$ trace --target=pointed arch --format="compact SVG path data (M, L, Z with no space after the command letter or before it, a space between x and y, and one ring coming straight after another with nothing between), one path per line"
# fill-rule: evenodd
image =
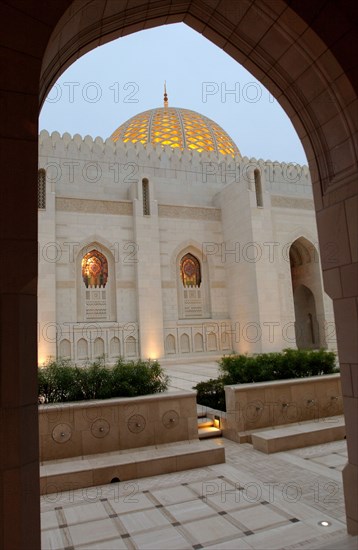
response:
M304 237L302 235L292 243L289 250L289 261L292 287L292 291L295 319L295 326L296 344L298 348L317 348L325 346L324 321L325 317L323 287L320 269L318 252L314 244Z
M232 348L231 337L230 333L228 332L223 332L221 336L221 349L224 350L228 350Z
M217 351L217 336L214 332L210 332L207 336L207 351Z
M200 287L201 283L201 268L200 263L197 257L190 253L188 253L181 257L180 264L180 274L183 286L186 288L195 287Z
M176 249L175 268L175 277L177 289L178 303L178 319L211 318L211 304L209 275L209 271L207 259L200 249L188 244L187 246Z
M165 349L167 354L175 354L176 352L176 343L175 338L173 334L169 334L166 336L165 343Z
M115 321L117 317L116 298L116 277L114 257L111 250L105 245L95 240L93 241L85 240L76 257L76 273L77 319L80 322L91 321L97 322L104 321Z
M180 347L181 353L190 353L190 339L188 334L187 333L183 333L180 338Z
M201 333L197 332L194 337L194 348L195 352L200 352L204 351L204 347L203 336Z
M77 345L77 357L79 360L83 360L88 359L89 355L88 350L88 342L83 338L82 338L78 340Z
M120 341L118 337L113 337L110 341L110 357L113 358L119 357L121 352Z
M136 339L132 336L128 336L126 339L125 344L125 356L128 357L136 357L137 355L137 343Z
M59 356L63 358L70 358L71 356L71 344L69 340L67 339L62 339L59 346Z
M94 349L93 347L94 353L94 358L96 359L104 355L105 350L104 341L102 338L98 337L94 340Z
M82 272L82 278L86 287L86 288L90 288L101 287L105 288L107 282L108 276L108 263L107 259L105 255L94 248L83 257L81 262Z

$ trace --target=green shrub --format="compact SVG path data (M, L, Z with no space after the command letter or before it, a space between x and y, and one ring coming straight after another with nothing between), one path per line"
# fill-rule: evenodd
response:
M75 376L75 383L78 388L81 400L100 399L105 399L113 396L111 389L111 374L110 369L107 368L105 364L104 357L102 357L84 367L74 366Z
M162 392L167 389L169 379L157 361L141 361L125 363L122 359L119 359L111 371L111 384L112 396L126 396L130 397Z
M304 350L286 349L279 353L272 353L260 354L256 356L238 355L223 357L219 363L220 370L223 378L224 384L237 384L304 377L333 373L337 371L335 364L335 353L324 350Z
M224 384L221 378L216 379L211 379L198 383L193 389L197 389L197 401L199 404L223 411L226 411L225 397Z
M113 397L131 397L162 392L167 389L169 379L160 366L158 362L143 361L131 362L126 363L120 358L113 367L107 367L103 357L83 367L79 367L73 364L68 360L61 359L48 363L45 367L38 369L38 385L39 401L50 403L97 399L105 399Z
M45 367L38 369L38 390L39 396L43 396L46 402L57 402L74 401L80 398L81 393L76 383L76 370L69 360L59 359L59 360L49 362Z
M329 374L339 371L335 366L336 358L335 353L324 350L304 350L286 349L281 352L260 354L255 356L239 355L224 356L219 362L221 374L218 378L197 384L193 389L197 389L197 402L205 406L226 411L224 385L251 383Z

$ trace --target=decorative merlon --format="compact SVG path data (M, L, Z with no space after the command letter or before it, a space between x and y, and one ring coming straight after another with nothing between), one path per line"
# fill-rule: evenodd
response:
M147 169L156 168L163 170L189 171L205 177L205 182L202 177L194 176L193 179L205 183L224 184L237 181L258 169L265 175L266 182L272 183L295 184L310 186L311 182L308 166L289 163L238 156L233 158L229 155L217 154L213 152L199 152L176 148L157 146L151 144L114 142L110 137L105 140L98 136L94 138L88 135L83 138L78 133L73 136L66 132L62 136L56 131L49 134L46 130L42 130L39 135L39 157L56 157L62 160L78 160L88 162L108 163L108 171L112 163L135 163L143 172ZM165 178L169 174L163 174Z

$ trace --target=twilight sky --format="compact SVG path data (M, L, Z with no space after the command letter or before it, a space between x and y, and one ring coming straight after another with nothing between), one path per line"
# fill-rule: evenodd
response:
M306 157L300 141L289 119L278 103L270 94L251 74L219 48L184 24L180 23L147 30L127 36L95 49L74 63L60 78L46 99L40 115L40 128L63 133L108 137L121 124L134 115L148 109L163 106L163 84L166 79L169 106L187 108L198 112L216 121L235 141L242 155L259 159L306 164Z

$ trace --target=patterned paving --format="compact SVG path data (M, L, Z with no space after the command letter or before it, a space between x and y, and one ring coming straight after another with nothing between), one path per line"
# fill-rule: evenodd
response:
M207 361L205 362L191 363L189 362L185 364L164 364L162 365L170 378L170 385L169 390L192 390L193 386L202 381L205 381L218 376L219 372L218 363L215 361Z
M214 466L92 488L42 496L42 549L74 550L161 549L270 549L274 550L323 549L358 549L357 537L349 537L346 532L341 471L346 463L347 453L345 441L340 441L269 455L256 451L248 444L240 445L226 439L217 439L217 445L225 445L226 463ZM218 365L214 360L203 363L164 366L171 379L171 390L190 390L198 381L217 377ZM330 525L324 528L317 523L326 519Z
M346 535L341 471L346 459L346 446L344 441L325 444L268 456L254 450L250 444L239 445L226 439L216 439L218 445L226 445L226 463L209 467L80 490L42 496L42 549L84 550L147 549L288 549L335 548L357 548L357 540ZM324 528L317 523L326 519L330 525Z

